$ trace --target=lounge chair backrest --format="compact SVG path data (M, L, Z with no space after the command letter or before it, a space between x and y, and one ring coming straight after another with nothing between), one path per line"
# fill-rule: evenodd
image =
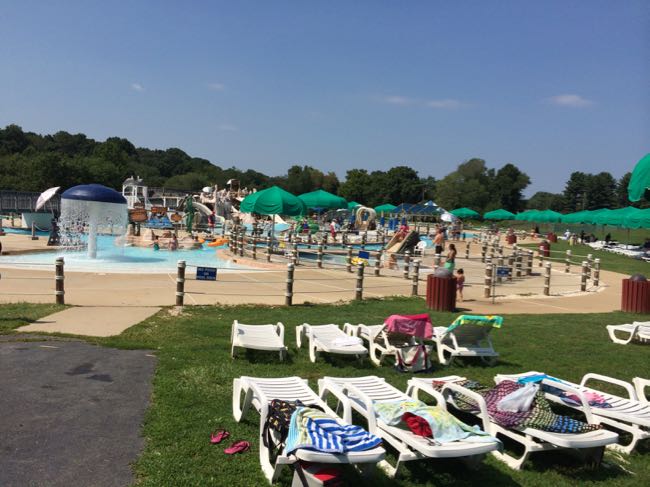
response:
M491 327L477 325L467 324L455 329L453 333L459 346L468 346L478 344L489 341L489 334L493 328Z
M270 402L273 399L279 399L287 401L294 401L297 399L301 401L305 404L320 404L322 401L307 384L307 381L298 377L287 377L289 378L263 380L257 379L254 384L254 388L261 397L260 398Z

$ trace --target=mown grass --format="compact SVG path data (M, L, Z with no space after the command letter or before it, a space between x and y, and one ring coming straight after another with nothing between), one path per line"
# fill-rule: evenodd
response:
M315 324L332 322L377 323L392 313L413 313L426 311L421 299L393 299L338 305L298 306L290 308L253 306L188 308L178 317L166 310L116 337L92 340L108 347L154 349L159 359L154 381L153 403L147 413L143 431L147 446L135 466L139 486L257 486L266 484L258 463L259 416L255 412L237 424L232 417L232 379L242 375L269 377L296 376L306 378L315 390L317 379L325 375L344 376L379 375L403 390L410 375L397 373L391 366L374 367L367 360L360 363L354 359L321 357L316 364L310 364L306 350L295 349L295 326L304 322ZM438 365L430 375L463 375L489 384L496 373L514 373L535 369L578 382L586 372L596 372L628 380L635 376L650 376L647 345L612 345L604 328L607 324L627 322L639 317L621 313L603 314L543 315L507 315L503 328L494 332L494 345L501 354L501 361L494 367L487 367L478 362L466 362L443 368ZM380 473L370 482L355 480L358 485L396 486L445 485L483 485L570 486L579 482L606 486L645 485L650 483L650 445L647 441L638 451L624 458L608 453L600 469L590 470L567 453L551 452L535 455L522 471L514 471L489 456L477 470L467 470L462 463L453 461L422 461L406 463L397 480L389 480ZM234 319L250 323L274 323L280 320L285 324L289 358L280 363L276 353L242 353L234 361L230 357L230 327ZM233 434L226 443L239 438L248 439L253 445L250 453L233 457L223 454L223 445L209 445L209 432L222 426ZM449 313L431 313L435 324L448 324L455 316ZM279 485L290 485L290 476L288 471ZM0 316L5 316L6 310L0 306Z
M13 333L16 328L27 325L44 316L63 310L65 307L60 305L50 304L17 303L15 304L3 304L0 308L0 335L3 334Z
M587 260L586 256L591 253L594 259L598 258L601 262L601 269L621 273L629 276L638 273L645 275L650 279L650 263L637 259L615 254L611 252L595 250L587 245L579 244L572 246L565 241L560 241L551 244L551 257L557 260L553 261L554 265L564 266L564 260L566 257L566 250L571 250L572 254L571 262L577 262L573 266L580 266L582 262ZM520 246L537 249L539 244L531 244L524 241Z

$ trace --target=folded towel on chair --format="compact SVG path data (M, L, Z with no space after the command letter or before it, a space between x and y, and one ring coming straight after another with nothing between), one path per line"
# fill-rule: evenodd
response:
M358 337L348 336L343 337L337 337L332 341L332 345L336 347L349 347L361 345L363 344L362 339Z

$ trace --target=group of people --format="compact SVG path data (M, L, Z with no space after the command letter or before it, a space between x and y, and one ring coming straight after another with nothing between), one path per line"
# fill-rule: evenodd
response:
M178 239L175 233L172 233L167 246L169 251L174 251L178 250ZM158 251L160 250L160 246L159 237L155 234L154 239L153 245L152 247L154 251Z

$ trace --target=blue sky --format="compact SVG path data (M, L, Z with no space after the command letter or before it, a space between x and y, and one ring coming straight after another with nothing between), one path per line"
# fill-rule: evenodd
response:
M650 149L650 1L365 1L111 1L4 1L0 9L0 126L15 122L27 130L48 134L63 129L102 140L110 136L126 137L138 146L157 148L176 147L220 165L253 168L269 174L283 174L291 164L308 164L343 176L348 168L386 169L399 164L411 165L422 175L443 176L469 157L483 157L492 168L512 161L532 177L528 194L538 190L561 191L570 171L610 171L618 178Z

